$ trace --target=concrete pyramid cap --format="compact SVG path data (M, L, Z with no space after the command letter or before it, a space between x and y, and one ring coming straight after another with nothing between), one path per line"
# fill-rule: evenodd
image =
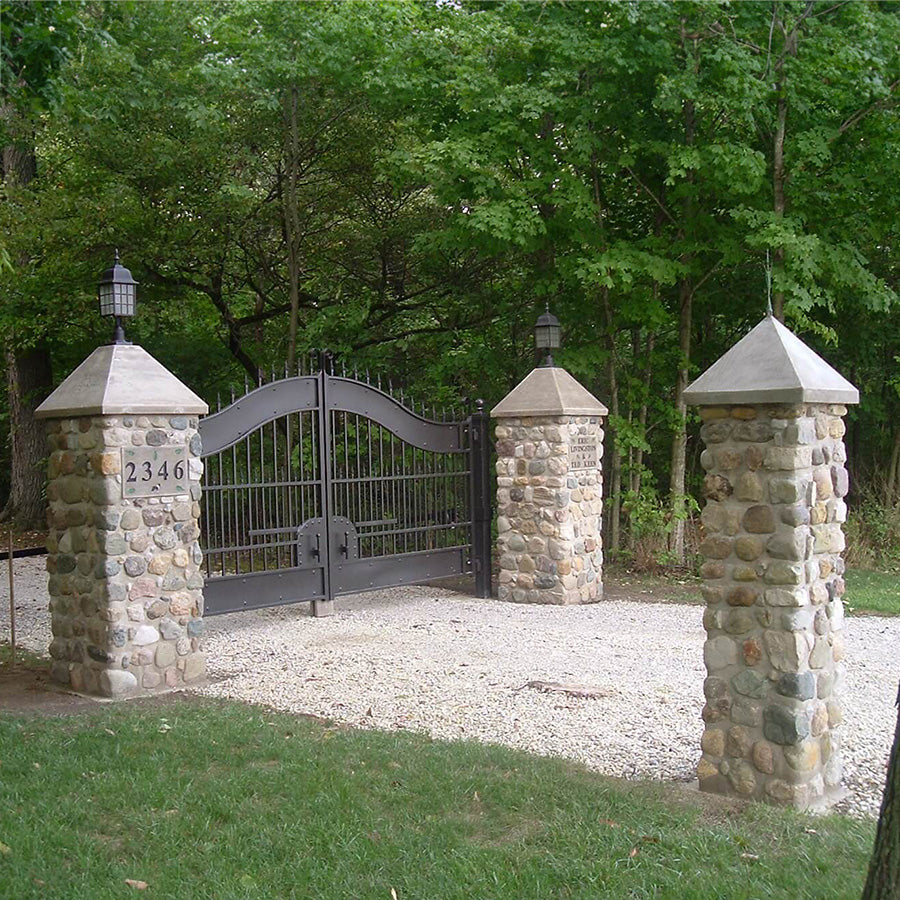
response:
M685 403L696 405L778 403L796 403L801 402L855 404L859 402L858 390L774 317L769 315L684 390Z
M206 414L209 406L142 348L136 345L115 344L99 347L81 363L35 411L36 417L43 418L91 415L152 414Z
M609 410L562 367L536 367L502 400L491 411L491 415L496 418L508 417L515 418L538 416L574 415L605 416Z

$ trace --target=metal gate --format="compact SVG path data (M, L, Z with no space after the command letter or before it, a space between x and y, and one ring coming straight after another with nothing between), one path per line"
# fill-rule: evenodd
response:
M480 401L474 414L459 421L440 421L412 411L390 393L360 378L333 375L326 360L316 372L261 385L199 423L205 461L202 523L205 554L205 614L210 615L310 600L317 615L330 613L336 596L454 575L474 574L476 596L490 596L491 540L489 419Z

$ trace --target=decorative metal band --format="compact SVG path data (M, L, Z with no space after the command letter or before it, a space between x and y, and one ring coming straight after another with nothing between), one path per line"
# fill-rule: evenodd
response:
M228 448L262 425L288 414L316 409L318 402L317 376L299 376L267 384L253 390L224 409L201 420L199 430L201 435L204 457Z
M461 452L465 449L460 422L451 424L431 422L410 411L387 394L367 384L340 377L329 377L328 408L364 416L387 428L406 443L419 449L440 452Z

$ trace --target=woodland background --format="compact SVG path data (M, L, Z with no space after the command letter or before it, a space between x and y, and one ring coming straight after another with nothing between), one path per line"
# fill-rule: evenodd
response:
M112 331L96 312L96 283L117 249L139 282L139 311L126 332L207 400L291 369L314 348L328 347L349 365L389 377L408 394L437 406L497 401L533 366L532 326L547 303L564 325L564 349L556 358L610 408L605 460L606 554L640 563L683 562L692 549L690 521L701 476L697 421L680 399L683 387L766 314L768 251L774 313L860 388L862 402L849 413L848 450L854 483L849 541L855 564L892 565L900 560L900 318L897 314L900 174L900 3L892 2L370 2L25 2L2 0L0 319L8 389L0 405L0 493L6 517L31 528L43 521L43 438L30 410Z

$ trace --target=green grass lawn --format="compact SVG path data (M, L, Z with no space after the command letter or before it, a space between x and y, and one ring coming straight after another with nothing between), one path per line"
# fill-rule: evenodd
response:
M411 734L354 731L234 703L177 699L120 704L79 716L23 719L0 715L0 896L7 898L104 898L108 897L203 898L466 898L730 898L848 898L861 893L874 826L838 817L810 818L760 805L742 806L670 786L605 779L570 763L472 743L442 743ZM146 882L146 894L125 881Z
M847 588L844 598L845 604L849 612L867 612L891 615L900 615L900 574L858 569L849 569L845 576Z

